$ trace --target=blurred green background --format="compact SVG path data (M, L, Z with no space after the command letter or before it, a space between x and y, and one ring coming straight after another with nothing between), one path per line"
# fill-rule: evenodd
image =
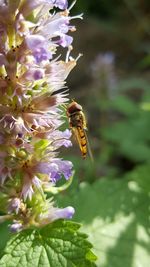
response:
M71 22L77 26L77 31L73 34L74 40L72 56L76 57L80 53L84 54L79 60L77 66L69 76L67 84L70 90L70 96L82 105L87 119L89 141L94 158L92 163L89 156L83 161L77 144L73 140L73 147L66 153L66 157L73 160L75 171L74 184L57 200L62 205L72 204L76 209L75 219L83 224L83 230L89 234L94 246L94 250L98 256L97 265L103 267L148 267L150 260L150 138L150 32L150 0L93 0L78 0L72 11L72 16L84 12L84 20L75 20Z

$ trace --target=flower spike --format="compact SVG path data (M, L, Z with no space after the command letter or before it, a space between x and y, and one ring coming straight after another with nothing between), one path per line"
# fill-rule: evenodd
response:
M66 79L70 72L75 66L77 61L81 55L74 59L70 55L73 49L73 37L69 34L75 30L75 26L70 24L72 20L78 18L82 19L82 15L71 16L70 12L76 1L75 1L68 7L68 0L18 0L16 1L0 1L0 27L1 31L0 38L0 120L0 195L3 200L1 204L3 216L0 217L0 223L8 219L12 221L10 228L12 232L19 232L27 228L34 226L42 226L60 218L72 218L74 212L74 208L69 206L61 209L54 206L53 200L47 198L46 192L50 192L54 195L66 189L71 184L73 177L73 165L71 161L60 158L59 153L61 147L69 148L72 145L70 140L71 134L70 130L61 131L60 127L64 122L65 113L62 107L69 101L68 94L68 89L66 89ZM60 48L67 48L66 59L67 60L63 61L57 51ZM65 183L59 188L56 183L61 179L65 179Z

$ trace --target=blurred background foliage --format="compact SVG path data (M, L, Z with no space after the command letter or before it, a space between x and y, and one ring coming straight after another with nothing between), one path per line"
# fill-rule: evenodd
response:
M73 160L75 171L73 186L58 198L59 205L65 206L71 203L76 209L75 219L83 224L83 230L89 234L98 258L97 265L101 267L142 267L149 266L150 258L150 84L150 0L93 0L78 0L72 11L73 15L84 12L84 20L76 23L77 30L74 35L74 45L73 56L76 57L81 52L84 56L80 58L77 66L70 76L67 83L70 90L71 97L82 105L88 122L88 133L89 141L94 158L94 163L88 158L82 160L78 146L73 139L73 146L65 157Z

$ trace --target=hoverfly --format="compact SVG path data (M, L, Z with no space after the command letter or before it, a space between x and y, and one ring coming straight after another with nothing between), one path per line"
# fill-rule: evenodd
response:
M86 119L81 105L74 101L72 101L67 107L67 115L69 119L69 124L72 131L74 135L75 136L80 148L80 150L82 154L83 159L85 159L87 154L87 152L88 150L91 158L92 159L93 159L91 151L87 148L89 147L87 136L86 134L87 126Z

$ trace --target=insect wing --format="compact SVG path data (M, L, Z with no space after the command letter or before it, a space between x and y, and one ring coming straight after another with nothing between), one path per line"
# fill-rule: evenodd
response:
M87 144L87 148L89 156L92 162L94 161L94 159L93 155L89 141L87 135L86 130L85 133Z

